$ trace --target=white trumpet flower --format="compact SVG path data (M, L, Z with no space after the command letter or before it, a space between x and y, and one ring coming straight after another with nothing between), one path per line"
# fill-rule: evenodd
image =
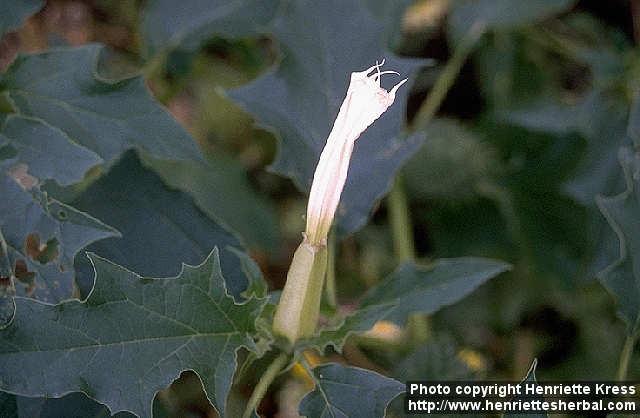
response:
M355 142L360 135L393 104L396 92L407 80L402 80L389 91L382 88L380 84L381 75L392 73L397 74L393 71L379 71L384 61L364 71L352 73L348 90L326 144L321 154L314 176L307 209L307 223L303 241L295 252L287 276L287 280L274 315L273 329L276 334L285 337L292 345L299 339L311 336L315 331L318 321L322 291L327 264L327 236L333 220L347 176L349 164Z
M346 179L350 160L354 145L359 136L392 105L397 91L408 79L405 79L396 84L389 92L380 86L381 76L385 74L399 74L394 71L380 71L380 67L384 64L384 60L364 71L352 73L348 90L321 155L315 171L307 208L306 241L312 245L324 245L335 214Z

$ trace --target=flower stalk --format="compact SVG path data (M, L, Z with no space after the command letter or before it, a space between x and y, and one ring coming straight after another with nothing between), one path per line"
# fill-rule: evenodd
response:
M398 74L393 71L379 71L384 61L363 71L352 73L348 90L322 152L314 174L307 209L306 228L302 242L295 253L287 275L287 280L275 313L273 326L274 332L288 339L292 344L299 339L313 335L318 321L322 293L327 267L327 239L347 177L349 165L355 142L365 130L393 104L396 92L407 80L402 80L388 91L381 87L380 80L382 75L391 73Z

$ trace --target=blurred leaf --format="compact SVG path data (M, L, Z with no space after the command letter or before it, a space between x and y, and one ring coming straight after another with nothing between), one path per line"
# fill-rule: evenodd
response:
M90 257L96 272L95 286L86 301L71 301L50 305L29 299L16 298L16 315L11 325L0 333L0 368L3 372L0 388L26 396L60 396L73 391L81 391L109 407L112 412L128 410L142 417L151 417L152 401L157 391L167 386L184 370L194 370L200 377L211 403L223 414L225 402L236 366L236 352L241 346L254 347L250 336L255 330L255 321L265 301L253 298L240 305L226 292L226 285L220 269L218 250L214 250L200 266L184 266L179 276L171 279L157 279L143 278L94 254Z
M143 12L142 30L145 38L147 49L153 54L178 48L190 52L194 52L206 41L216 35L226 37L239 38L258 35L266 32L280 4L280 0L217 0L213 2L209 0L185 0L178 3L172 0L152 0L147 3Z
M524 160L504 179L513 194L513 205L521 230L539 271L554 272L566 278L579 274L589 280L604 266L602 260L609 256L613 237L595 208L595 196L599 193L613 193L619 189L620 173L616 160L616 151L620 145L629 142L626 133L626 111L622 102L611 91L592 91L576 105L569 106L554 100L540 100L531 105L499 113L497 119L526 129L500 133L506 143L516 136L520 138L521 150L511 145L510 156L512 161ZM495 129L487 134L495 138Z
M434 335L401 360L394 363L392 376L402 382L413 381L470 381L478 377L458 356L458 348L453 340L449 337L441 335ZM404 407L404 399L397 398L389 405L389 410L394 412L397 417L405 416ZM412 416L424 418L433 416L433 414L412 414ZM479 417L479 415L465 414L467 418ZM451 414L447 415L443 414L437 416L453 417L458 415Z
M499 163L492 148L487 144L480 141L474 133L464 128L461 123L446 119L440 119L432 122L425 128L425 135L427 139L420 149L409 161L403 169L403 177L409 196L415 200L426 200L436 198L453 200L458 199L469 199L478 195L478 185L482 182L490 181L494 174L499 171Z
M278 227L274 209L270 203L252 189L241 167L236 161L218 156L211 159L209 164L205 163L189 161L174 161L145 159L145 163L161 176L164 182L170 187L183 191L192 196L197 206L212 219L238 233L250 247L258 248L264 251L273 251L277 246L279 239Z
M610 265L599 274L599 279L611 294L617 299L620 315L626 324L630 335L637 334L640 330L640 202L640 157L629 148L620 148L620 162L623 168L627 183L627 191L613 197L598 197L598 205L601 211L618 237L620 250L619 259Z
M619 87L627 83L629 74L624 74L627 70L628 58L633 55L633 47L627 34L620 27L612 26L609 22L590 13L581 12L569 14L562 22L567 26L551 35L557 38L556 42L566 45L567 49L572 58L585 64L589 67L592 79L592 86L599 88L615 86Z
M15 148L17 162L24 164L28 167L29 174L42 181L52 179L60 185L66 186L82 180L86 172L92 167L102 162L101 158L91 151L74 143L61 131L38 119L27 118L20 116L10 115L5 122L0 135L0 142L5 138L5 143Z
M29 16L39 11L44 4L44 0L0 0L0 38L6 33L18 29Z
M72 393L61 398L32 398L10 395L0 391L0 418L7 418L108 418L113 417L105 406L98 403L81 393ZM135 416L127 412L121 412L113 415L116 418L130 418ZM4 396L8 403L4 410L2 400Z
M630 111L628 124L627 129L627 135L634 141L634 145L640 146L640 93L635 98L631 107Z
M576 105L568 106L552 100L540 101L528 107L502 113L507 122L524 127L532 132L547 132L556 136L555 140L559 145L563 138L575 131L586 141L586 149L579 160L575 158L576 152L567 147L565 154L569 159L562 161L549 161L541 172L551 174L560 170L566 172L573 164L569 161L579 161L578 165L566 177L564 173L557 175L553 185L547 185L547 189L554 189L559 181L563 183L559 193L568 194L584 207L584 220L580 226L579 217L574 215L581 211L559 194L549 194L549 190L540 189L545 196L554 196L554 199L533 196L533 200L540 202L532 207L549 207L542 212L532 213L527 228L534 229L536 224L542 226L539 220L545 218L553 222L538 231L547 237L556 231L558 240L538 246L541 251L540 266L550 266L548 259L543 254L558 244L566 249L561 251L551 250L556 266L567 266L566 262L582 251L581 263L586 264L586 271L581 272L585 278L592 278L615 257L615 236L602 219L595 207L595 199L598 194L612 194L618 192L623 183L617 157L619 147L631 142L627 134L627 108L615 91L593 90ZM519 196L531 195L530 185L520 191ZM537 179L524 169L521 173L532 180ZM548 241L535 241L532 236L531 243ZM545 184L538 180L531 183ZM566 269L565 274L573 275Z
M583 103L583 106L572 106L560 103L549 98L542 98L531 102L526 105L517 107L502 111L497 114L497 118L508 123L526 128L533 131L538 131L561 135L573 132L579 132L583 127L581 121L584 117L584 113L589 107L586 99Z
M488 122L484 129L484 135L497 145L502 153L506 168L498 182L484 185L483 192L497 203L507 223L512 240L517 246L517 256L535 273L554 277L566 281L574 278L587 251L588 241L586 234L587 210L565 194L562 189L562 184L573 172L577 163L576 155L582 151L584 145L576 134L554 135Z
M309 339L302 340L297 344L296 349L301 350L308 348L314 348L322 353L327 347L331 346L340 353L348 337L354 334L362 333L371 330L376 323L390 313L393 308L393 304L387 304L385 305L374 305L360 309L346 317L338 327L328 327L320 330L319 334Z
M20 418L17 407L16 400L15 396L4 392L0 392L0 418Z
M435 338L431 338L424 344L419 347L395 365L393 375L402 381L417 380L472 380L474 373L458 356L457 348L454 342L451 338L443 336L438 336Z
M247 287L247 280L241 269L239 260L229 248L242 248L237 239L198 209L191 198L181 192L168 189L157 175L143 166L134 152L129 152L104 176L91 185L73 204L116 227L122 234L122 238L105 240L90 247L90 250L123 266L146 276L158 276L178 273L177 268L180 262L195 263L203 259L215 245L220 249L221 264L229 291L236 297ZM80 284L84 295L90 289L93 275L92 270L83 259L78 258L78 268L83 272Z
M530 414L522 413L505 413L502 418L519 418L517 417L526 418L547 418L549 415L542 413ZM535 372L537 365L537 360L534 360L528 372L526 377L523 379L522 383L529 382L536 382ZM533 399L543 400L543 397L537 398L537 397ZM514 400L518 400L517 396ZM526 400L531 400L530 396L528 399Z
M142 149L159 158L176 159L203 159L195 142L166 111L152 98L141 77L137 77L114 81L104 80L97 72L97 64L102 47L98 45L90 45L77 48L63 48L41 53L19 56L0 80L0 86L7 91L10 98L20 113L42 119L65 132L72 140L96 153L107 162L111 162L127 149L134 147Z
M487 103L489 112L495 112L499 109L511 110L522 103L531 103L539 98L555 94L562 90L562 83L567 78L563 71L567 72L565 61L527 36L527 32L495 32L486 36L474 55L474 67L479 74L478 80L483 96ZM571 70L575 72L572 66Z
M394 1L380 0L362 0L363 2L376 17L385 24L385 35L388 45L394 49L402 42L404 33L404 18L408 7L415 3L413 0L398 0Z
M429 242L433 248L433 257L450 257L460 255L473 255L494 258L502 258L509 257L510 250L515 250L509 222L501 211L500 206L492 199L483 198L452 204L442 203L421 211L415 211L418 219L429 226Z
M78 251L93 242L118 235L117 231L85 213L52 199L35 187L27 191L17 183L15 178L1 170L0 175L0 190L2 194L0 201L0 228L6 241L10 263L13 267L17 294L30 296L44 301L55 302L70 298L73 292L74 276L73 261Z
M536 39L532 49L528 43L520 43L519 49L525 50L527 56L538 55L536 63L525 68L536 73L546 74L544 83L539 83L537 98L532 100L529 93L529 104L515 109L505 109L506 119L533 131L542 131L558 135L578 133L586 140L586 147L579 160L572 156L572 160L581 161L568 178L563 178L563 189L586 208L584 225L580 227L575 221L575 208L568 207L555 211L559 225L574 225L583 230L582 234L573 237L565 232L562 246L577 248L582 245L581 276L591 279L615 256L616 238L596 209L595 196L599 194L615 194L624 186L617 160L618 147L630 143L628 136L633 136L633 129L627 126L628 103L625 91L631 91L634 77L629 65L633 58L628 38L622 31L587 13L573 13L564 19L561 26L541 30L535 28L525 34ZM556 266L566 265L565 260L573 258L567 253L553 251ZM540 228L552 232L556 225ZM550 53L561 56L562 65ZM554 243L546 243L546 248L553 248ZM550 264L542 258L543 266ZM571 166L566 163L555 167ZM547 48L545 53L535 52ZM521 84L512 86L519 90ZM572 86L567 91L567 82Z
M449 18L448 35L455 41L459 41L474 24L481 24L490 29L501 30L509 29L538 22L565 11L573 6L576 0L457 0Z
M314 170L321 152L347 90L350 74L367 68L382 58L386 59L385 68L396 70L404 77L410 77L422 62L397 57L386 48L385 25L379 21L357 0L318 2L306 0L297 0L288 3L275 23L274 36L280 43L282 59L278 67L246 86L232 91L230 95L255 117L261 125L275 131L280 138L280 149L272 168L276 172L292 178L300 190L307 191L310 187ZM419 134L406 138L401 136L406 110L405 104L409 88L399 89L394 105L364 132L356 143L347 181L338 212L338 226L343 234L354 232L365 223L373 206L389 189L396 171L418 148L424 138Z
M384 318L402 325L406 320L408 315L414 312L430 314L445 306L458 302L488 280L510 269L510 265L496 260L468 257L453 259L443 259L436 261L431 267L424 267L409 263L403 264L380 284L370 289L365 295L362 302L362 308L389 303L393 303L396 307Z
M512 197L514 210L517 214L517 223L519 228L514 239L518 241L522 248L525 261L530 263L534 272L540 274L545 274L569 282L575 278L576 273L580 272L581 263L587 251L589 237L587 229L586 210L571 199L553 190L543 191L523 188L519 190L514 190Z
M620 146L627 144L629 140L626 134L628 109L619 99L608 92L595 92L587 97L578 110L580 115L579 122L581 127L580 132L587 141L587 151L574 177L566 186L568 191L578 200L586 206L592 206L596 195L600 193L610 193L614 191L620 182L620 172L617 162L617 153Z
M306 395L301 402L299 408L299 414L308 418L325 418L329 417L352 418L383 418L388 403L394 398L405 390L405 384L368 370L352 367L346 367L335 363L331 363L317 367L312 370L316 386L315 390Z

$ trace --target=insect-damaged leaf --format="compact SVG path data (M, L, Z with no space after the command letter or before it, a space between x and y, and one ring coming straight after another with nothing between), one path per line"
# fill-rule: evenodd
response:
M117 231L86 214L52 199L38 188L46 180L53 180L61 185L68 185L81 180L88 169L102 161L95 153L74 143L61 131L40 120L13 115L7 118L0 133L0 148L10 149L6 158L0 161L0 228L3 234L11 274L7 276L19 295L27 295L53 302L72 297L74 275L73 262L76 254L80 249L97 240L117 235ZM6 313L8 304L3 302L0 310Z
M178 278L152 279L142 277L95 255L90 256L96 272L95 286L87 300L82 302L76 300L50 305L30 299L16 298L16 315L11 325L0 332L0 389L24 396L62 396L70 392L80 391L108 406L112 413L125 410L131 411L142 417L150 417L153 398L156 392L170 384L184 370L190 369L199 374L210 401L222 414L236 364L236 351L240 346L254 347L250 335L255 332L255 321L265 301L252 298L239 305L227 294L216 248L200 266L184 266Z
M283 57L278 67L246 86L233 91L229 94L252 114L260 124L274 130L281 140L279 153L272 167L276 172L291 177L301 190L309 190L315 167L347 90L351 72L364 70L374 64L376 59L386 58L385 68L397 71L404 77L411 77L422 61L397 58L387 47L384 22L376 19L370 10L357 0L320 2L304 0L289 1L274 25L274 35L280 44ZM398 92L393 105L363 133L356 143L346 184L338 211L338 225L343 233L353 232L364 224L376 200L382 197L389 188L396 172L405 160L417 150L423 140L421 134L406 138L400 137L405 117L405 104L409 88L404 86Z
M16 181L15 177L8 174L0 166L0 190L2 194L0 201L0 226L7 245L7 253L16 278L15 282L17 294L30 296L46 301L56 302L71 297L73 288L74 273L73 262L78 251L91 243L101 239L118 235L117 231L85 213L52 199L35 187L27 191Z

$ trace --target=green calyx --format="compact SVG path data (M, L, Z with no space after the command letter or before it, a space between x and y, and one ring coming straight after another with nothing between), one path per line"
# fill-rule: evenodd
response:
M298 339L313 336L318 322L323 285L327 267L327 245L312 245L305 239L296 250L287 275L287 280L274 316L273 330L277 334L286 338L291 344L295 343Z

